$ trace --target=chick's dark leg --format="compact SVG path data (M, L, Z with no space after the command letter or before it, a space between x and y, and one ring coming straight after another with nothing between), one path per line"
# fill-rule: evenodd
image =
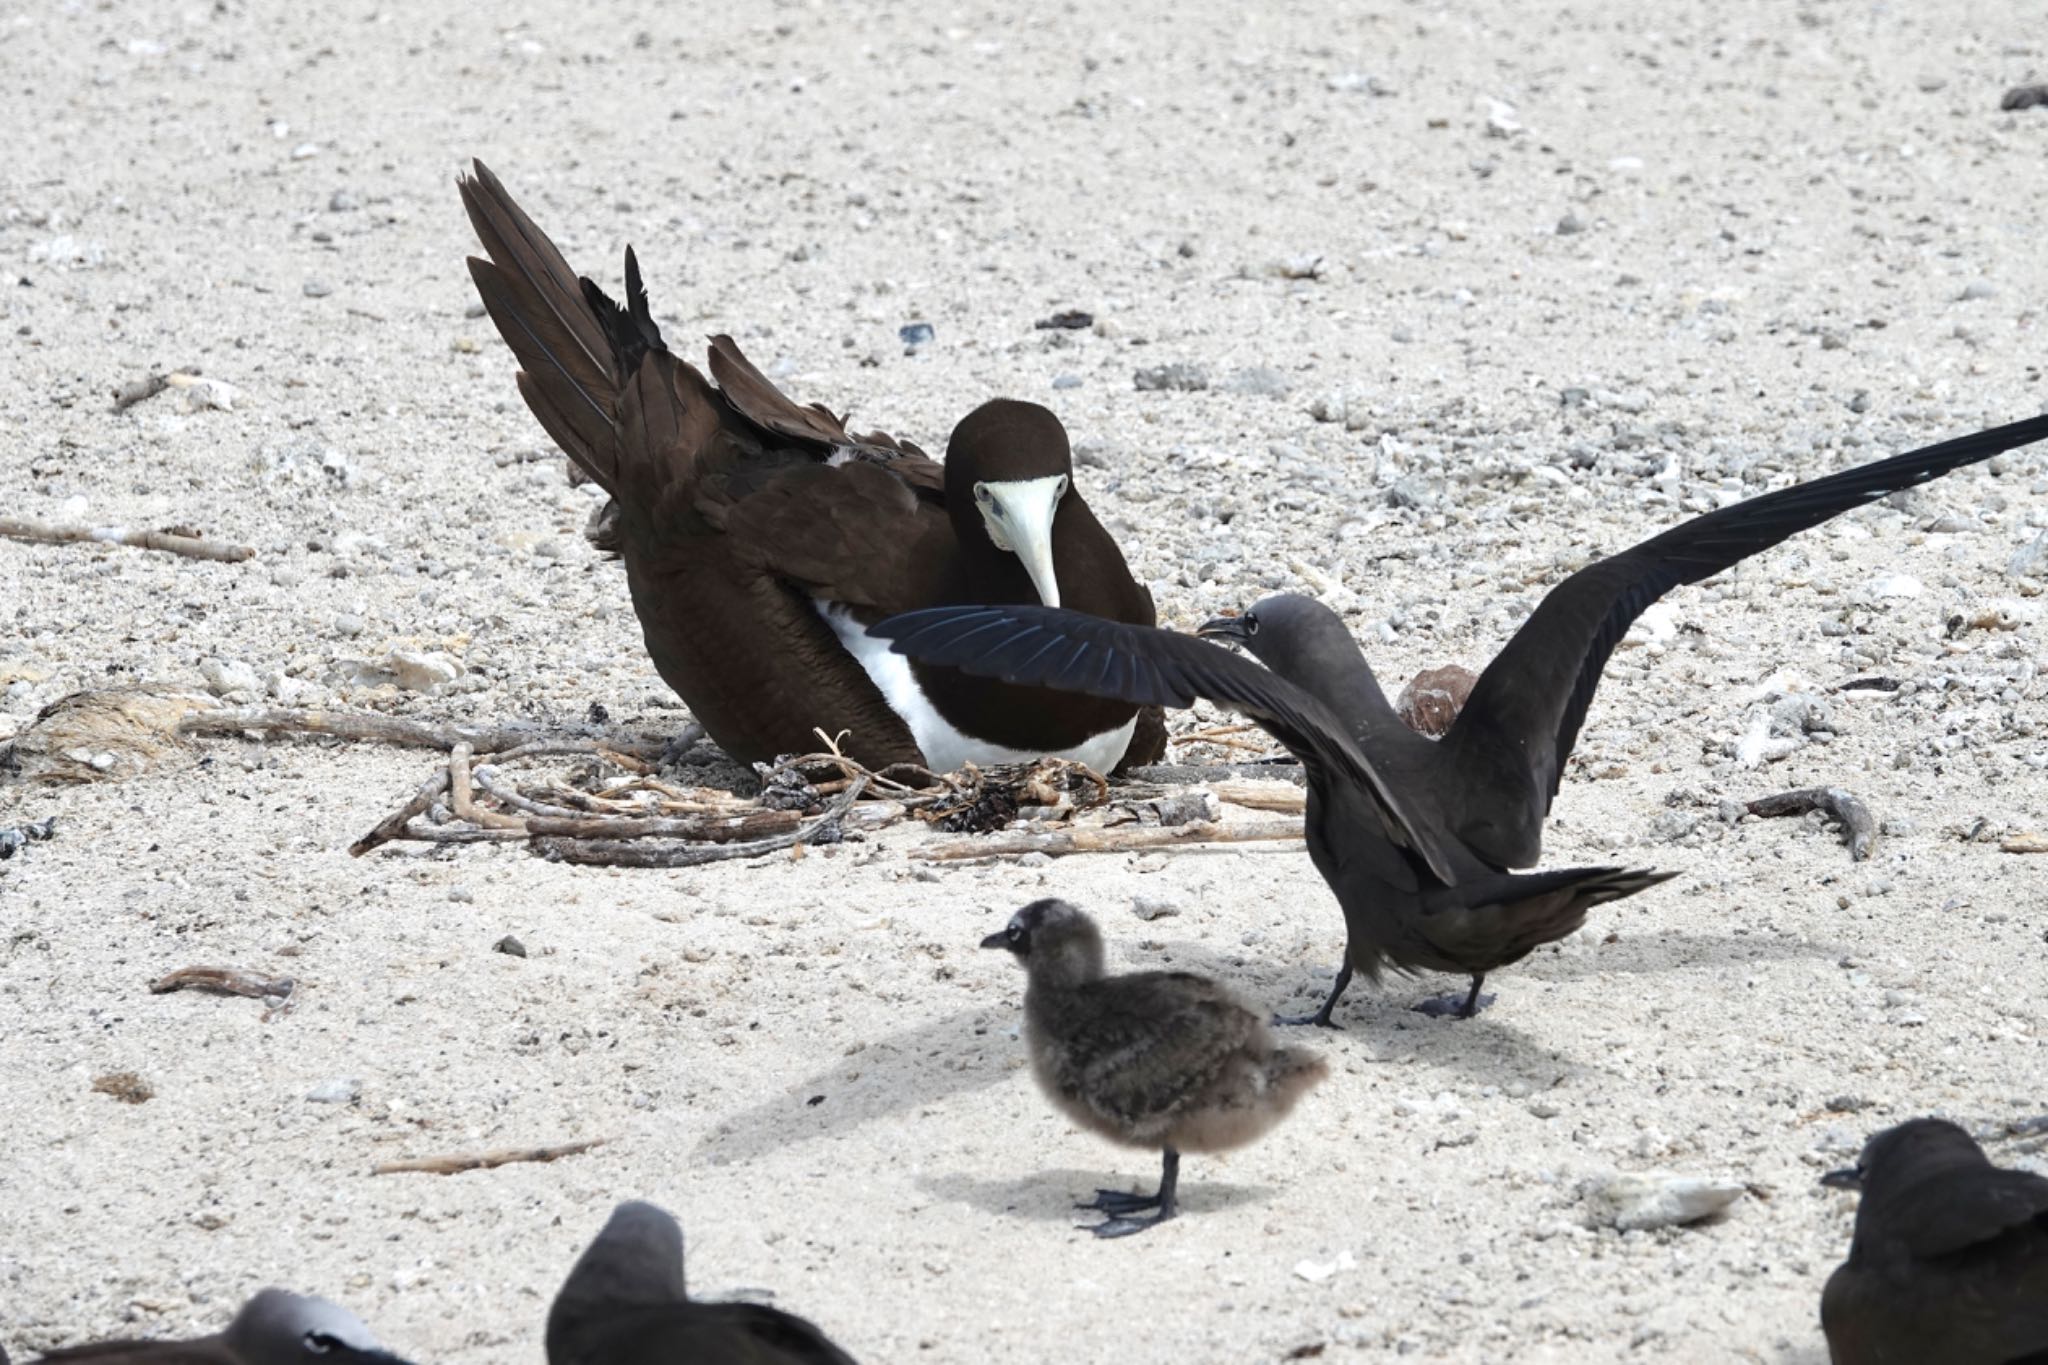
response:
M1150 1196L1139 1196L1116 1191L1098 1190L1096 1202L1079 1207L1098 1209L1112 1216L1091 1229L1099 1238L1115 1238L1135 1234L1174 1217L1177 1211L1176 1194L1179 1159L1179 1152L1170 1146L1164 1148L1161 1179L1157 1192ZM1156 1208L1152 1216L1140 1218L1131 1216L1141 1209Z
M1454 1019L1470 1019L1495 1000L1493 995L1480 995L1485 973L1474 973L1469 993L1461 998L1454 993L1433 997L1414 1006L1415 1011L1434 1017L1450 1017Z
M1312 1026L1335 1029L1343 1027L1332 1022L1332 1012L1352 980L1353 970L1348 957L1336 976L1332 989L1319 1010L1310 1015L1294 1016L1274 1015L1273 1024L1283 1026Z

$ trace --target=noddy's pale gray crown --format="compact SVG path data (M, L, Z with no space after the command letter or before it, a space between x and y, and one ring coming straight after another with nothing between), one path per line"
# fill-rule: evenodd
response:
M404 1359L386 1350L362 1320L347 1309L323 1299L270 1287L253 1296L221 1334L187 1341L117 1341L61 1349L41 1358L48 1362L90 1362L101 1365L409 1365Z

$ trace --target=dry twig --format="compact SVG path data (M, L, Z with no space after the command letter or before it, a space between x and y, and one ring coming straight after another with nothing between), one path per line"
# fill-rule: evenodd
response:
M0 517L0 536L27 541L46 543L108 543L171 553L190 558L232 563L252 559L256 552L252 547L228 544L199 537L159 531L135 530L124 527L93 527L59 525L9 517Z
M197 989L214 993L261 999L268 1005L261 1019L266 1022L290 1012L295 1002L296 981L289 977L272 978L237 967L192 966L175 970L151 983L149 989L152 994L163 994L185 989Z
M1745 808L1752 814L1765 818L1802 814L1818 809L1842 824L1843 842L1850 848L1852 861L1862 861L1870 855L1876 838L1876 827L1868 808L1855 796L1838 787L1816 787L1790 791L1750 801Z
M749 841L714 844L652 844L619 839L588 839L539 836L533 839L535 850L552 859L579 864L673 868L694 866L717 861L748 858L813 841L837 842L841 821L868 785L868 777L860 776L819 816L787 832Z
M518 1163L545 1163L589 1151L605 1144L607 1139L599 1138L551 1146L499 1149L482 1152L399 1160L380 1164L372 1168L371 1175L409 1173L452 1174Z

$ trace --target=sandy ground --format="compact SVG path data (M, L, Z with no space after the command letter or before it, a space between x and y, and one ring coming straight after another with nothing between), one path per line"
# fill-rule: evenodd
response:
M672 343L727 329L793 392L939 448L954 418L994 393L1053 404L1084 451L1083 486L1176 623L1292 586L1340 604L1386 676L1489 656L1549 583L1589 556L1736 495L2041 410L2048 112L1999 113L2001 92L2048 69L2036 5L1638 4L1621 11L1507 4L1278 7L1254 19L1213 1L998 11L879 3L689 6L659 17L603 1L544 9L36 3L0 13L2 496L10 516L200 529L260 552L240 565L102 547L0 544L0 736L76 688L222 677L268 694L451 719L577 723L599 702L622 733L671 732L687 719L645 662L620 575L578 537L591 499L566 485L471 294L454 173L483 155L582 268L611 285L630 239ZM121 784L0 787L0 825L57 814L60 834L0 866L0 1342L20 1354L101 1334L208 1331L265 1282L344 1299L419 1361L532 1361L559 1276L616 1199L651 1197L685 1221L697 1288L772 1293L870 1361L1413 1359L1456 1361L1819 1361L1819 1286L1846 1248L1853 1202L1813 1185L1872 1129L1929 1110L1987 1127L2048 1106L2048 867L1999 849L2000 834L2048 826L2040 583L2008 568L2048 521L2048 454L2033 449L1833 523L1671 603L1613 662L1557 804L1546 860L1648 863L1683 874L1499 978L1500 1005L1456 1027L1408 1011L1443 978L1355 989L1324 1049L1334 1075L1265 1143L1187 1166L1180 1222L1121 1244L1075 1231L1074 1197L1156 1169L1055 1119L1021 1069L1019 973L973 944L1027 898L1057 892L1102 916L1115 962L1212 970L1264 1006L1302 1008L1341 946L1337 911L1298 847L912 872L912 830L806 857L677 873L574 870L510 849L344 851L432 769L417 750L218 740ZM1678 1232L1593 1231L1577 1188L1603 1172L1664 1169L1752 1182L1725 1220ZM1852 787L1887 826L1868 863L1800 820L1726 822L1717 803L1825 781ZM265 1025L257 1001L145 993L163 970L225 960L303 979L297 1013ZM456 1177L368 1175L390 1157L601 1137L589 1156ZM464 674L432 696L354 680L393 647L450 652ZM232 411L169 393L115 414L109 390L152 371L196 368L236 390ZM1745 770L1727 749L1777 706L1776 760ZM1202 391L1139 391L1133 372L1178 361L1207 371ZM91 1088L109 1071L138 1072L155 1097L131 1106ZM1063 307L1094 312L1094 331L1033 330ZM907 356L896 329L923 320L936 340ZM1173 900L1178 917L1139 921L1136 896ZM1834 690L1881 673L1897 693Z

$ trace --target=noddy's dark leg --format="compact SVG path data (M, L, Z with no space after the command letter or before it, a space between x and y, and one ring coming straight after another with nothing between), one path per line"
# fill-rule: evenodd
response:
M1153 1196L1136 1196L1113 1191L1098 1191L1097 1203L1081 1207L1100 1208L1113 1216L1091 1229L1098 1238L1114 1238L1135 1234L1174 1217L1177 1211L1176 1197L1179 1157L1178 1151L1170 1146L1164 1149L1160 1186ZM1131 1213L1144 1208L1156 1208L1157 1212L1146 1218L1130 1217Z
M1353 968L1347 957L1336 977L1332 988L1319 1010L1310 1015L1294 1016L1275 1015L1272 1023L1282 1026L1312 1026L1336 1029L1343 1027L1332 1022L1332 1012L1352 980Z
M1469 993L1461 998L1454 993L1430 998L1416 1005L1413 1009L1432 1017L1449 1017L1455 1019L1470 1019L1495 1000L1493 995L1480 995L1485 973L1474 973Z

